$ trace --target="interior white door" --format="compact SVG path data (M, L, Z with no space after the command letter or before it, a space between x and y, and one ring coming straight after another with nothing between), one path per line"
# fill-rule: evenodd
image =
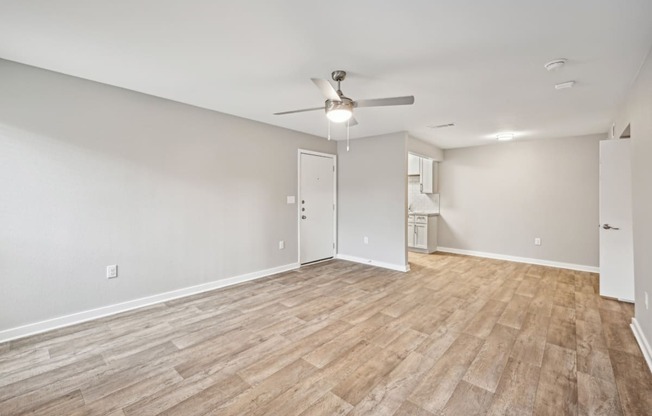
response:
M599 199L600 233L600 295L628 301L634 301L634 275L633 256L631 169L630 139L620 139L618 140L605 140L600 142L600 195Z
M335 249L334 231L335 221L335 159L331 156L323 156L305 153L300 153L300 199L299 203L300 215L300 263L303 264L334 257Z

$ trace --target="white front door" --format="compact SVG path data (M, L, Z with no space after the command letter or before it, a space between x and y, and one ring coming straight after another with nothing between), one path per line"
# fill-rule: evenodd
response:
M599 200L600 232L600 295L628 301L634 301L633 237L632 227L630 139L619 139L617 140L605 140L600 142L600 196Z
M299 251L300 263L303 264L334 257L335 250L335 157L331 155L319 155L307 153L300 153L299 157L300 187L299 213L300 217L300 247Z

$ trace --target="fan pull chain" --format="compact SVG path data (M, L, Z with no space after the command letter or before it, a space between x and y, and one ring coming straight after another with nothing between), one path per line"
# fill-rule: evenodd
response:
M350 120L351 119L347 120L347 130L346 128L347 134L347 153L349 150L350 136L349 134Z
M331 138L331 124L330 119L327 119L328 129L328 133L327 138L330 142Z

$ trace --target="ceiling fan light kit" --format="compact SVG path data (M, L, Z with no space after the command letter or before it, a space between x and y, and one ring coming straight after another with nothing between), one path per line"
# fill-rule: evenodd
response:
M347 122L347 152L349 148L348 142L349 138L349 128L358 124L353 115L353 108L404 105L412 105L414 102L414 96L409 96L361 100L355 101L348 97L344 96L341 90L341 82L345 80L346 76L346 72L342 70L336 70L331 73L332 80L338 83L336 90L331 83L324 79L312 78L313 83L319 88L326 100L323 107L319 107L274 113L274 115L283 115L324 109L327 118L329 122L328 131L328 138L330 141L330 122L339 123Z
M339 123L347 121L352 117L353 111L353 101L345 97L342 97L342 101L337 101L327 100L325 107L326 115L330 121L335 123Z

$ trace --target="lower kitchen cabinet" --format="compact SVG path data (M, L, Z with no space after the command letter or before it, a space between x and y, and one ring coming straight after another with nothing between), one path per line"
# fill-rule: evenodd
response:
M408 248L414 251L431 253L437 251L437 224L438 218L437 216L419 215L408 215L408 232L407 234Z

